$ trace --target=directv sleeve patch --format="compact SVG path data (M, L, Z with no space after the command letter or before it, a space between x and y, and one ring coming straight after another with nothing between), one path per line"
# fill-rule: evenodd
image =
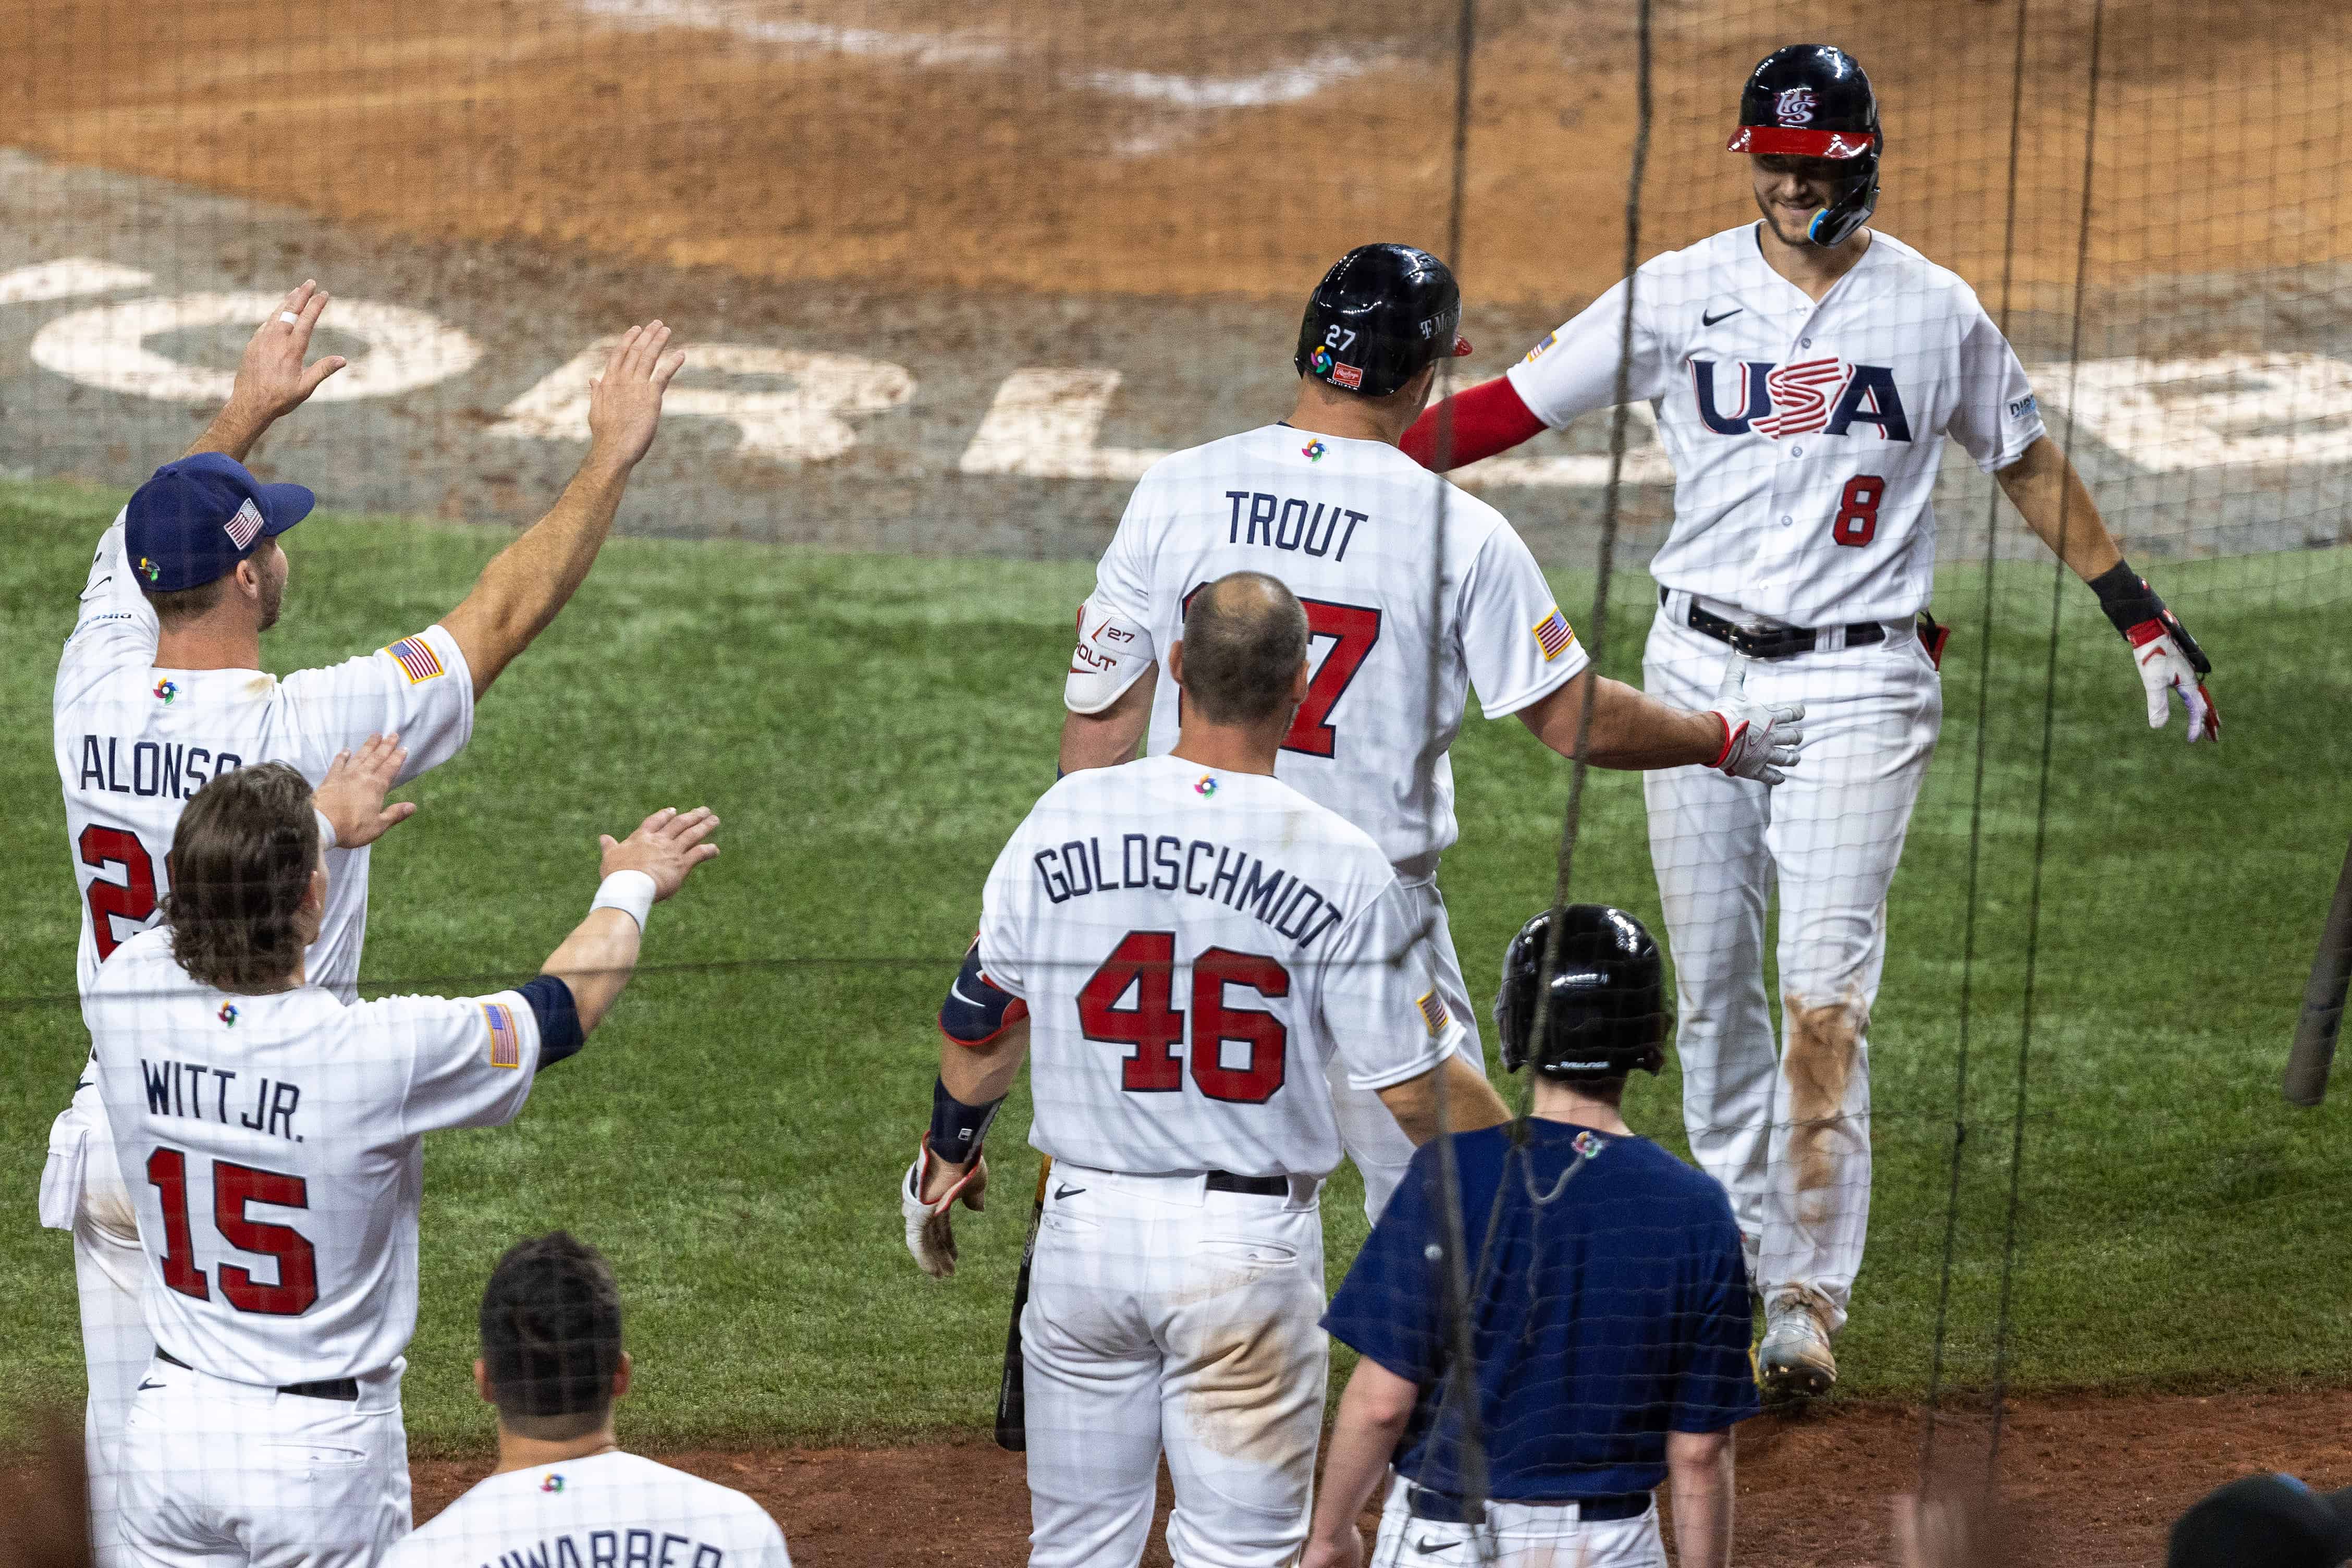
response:
M384 649L401 667L412 685L445 675L445 669L431 646L421 637L413 637L402 640Z
M982 969L976 942L968 952L961 970L942 1005L938 1022L945 1036L959 1044L976 1048L992 1043L1010 1027L1029 1016L1026 1003L992 984Z
M492 1068L519 1069L521 1062L520 1038L510 1010L504 1003L483 1003L480 1006L490 1033L489 1061Z
M1545 618L1531 629L1547 662L1550 662L1573 645L1575 638L1573 631L1555 605Z

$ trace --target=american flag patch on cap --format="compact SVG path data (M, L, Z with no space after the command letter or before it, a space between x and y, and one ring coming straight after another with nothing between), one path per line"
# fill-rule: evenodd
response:
M1555 605L1545 618L1532 628L1533 634L1542 650L1546 662L1549 662L1573 644L1575 637L1573 631Z
M483 1003L481 1009L490 1032L489 1061L492 1068L520 1068L521 1050L519 1033L510 1010L505 1004Z
M412 637L392 645L384 650L399 663L411 685L442 676L446 671L431 646L420 637Z
M1449 1010L1433 988L1418 998L1415 1005L1423 1018L1430 1034L1433 1037L1444 1034L1452 1022Z
M264 523L262 514L253 500L248 497L224 525L225 531L240 552L247 549L257 536Z

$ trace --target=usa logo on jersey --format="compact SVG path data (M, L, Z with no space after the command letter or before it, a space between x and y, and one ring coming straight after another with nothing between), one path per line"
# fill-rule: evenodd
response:
M1831 436L1846 436L1855 423L1874 425L1882 440L1910 442L1914 438L1892 367L1850 363L1832 357L1776 365L1768 362L1729 362L1724 368L1738 390L1718 389L1716 362L1694 357L1689 363L1697 413L1706 429L1725 437L1755 433L1774 440L1817 432ZM1737 395L1737 411L1726 412L1720 400Z

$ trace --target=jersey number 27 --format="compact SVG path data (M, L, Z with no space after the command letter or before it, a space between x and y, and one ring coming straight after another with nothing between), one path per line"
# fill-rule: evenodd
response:
M1263 1104L1283 1087L1286 1070L1286 1027L1267 1011L1227 1006L1226 988L1240 985L1269 998L1288 995L1287 971L1271 958L1213 947L1201 953L1192 963L1191 1040L1187 1054L1194 1084L1211 1100L1237 1103ZM1173 1005L1175 934L1165 931L1128 932L1080 990L1077 997L1082 1030L1087 1039L1134 1047L1122 1068L1122 1089L1129 1093L1181 1092L1184 1069L1173 1048L1186 1038L1187 1014ZM1227 1041L1248 1046L1247 1066L1225 1067L1222 1057ZM1117 1005L1132 988L1136 1005L1123 1008Z

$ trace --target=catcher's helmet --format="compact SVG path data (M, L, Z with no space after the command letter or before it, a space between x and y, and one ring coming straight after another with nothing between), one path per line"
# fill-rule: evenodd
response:
M1296 373L1365 395L1384 396L1398 391L1422 369L1440 357L1468 354L1471 344L1457 333L1462 306L1457 284L1444 263L1426 251L1397 243L1359 246L1328 269L1307 302L1294 357Z
M1841 161L1850 164L1831 203L1811 219L1807 237L1818 246L1834 246L1852 235L1872 216L1879 193L1879 164L1885 143L1877 107L1869 79L1856 60L1832 45L1790 45L1776 50L1760 61L1747 80L1740 100L1739 127L1727 143L1727 151L1762 155L1778 154Z
M1564 1079L1622 1078L1637 1068L1655 1075L1664 1065L1668 1016L1659 948L1644 928L1630 915L1609 906L1580 903L1563 910L1559 953L1542 1041L1532 1040L1540 981L1553 916L1549 909L1527 922L1508 944L1495 1010L1505 1068L1512 1072L1530 1063L1540 1075Z

